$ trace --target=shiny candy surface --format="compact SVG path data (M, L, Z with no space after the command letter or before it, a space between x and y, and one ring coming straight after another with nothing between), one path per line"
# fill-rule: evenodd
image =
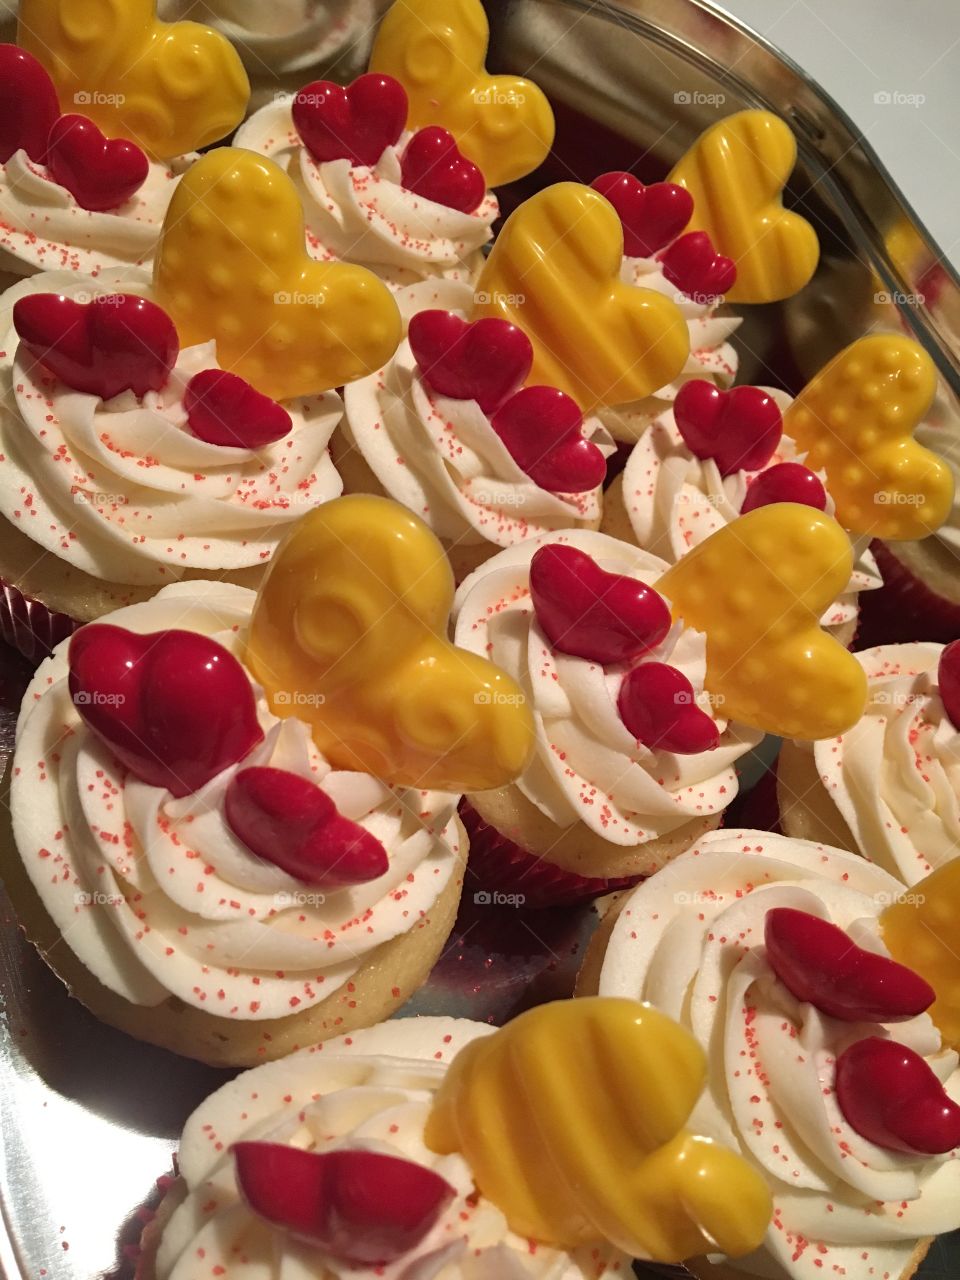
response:
M50 131L60 114L56 91L46 70L34 56L16 45L0 43L0 163L6 164L14 153L22 148L34 162L44 163Z
M664 251L660 258L663 275L682 293L702 305L712 305L723 299L733 286L736 279L736 267L732 260L717 252L705 231L693 231L680 237Z
M625 255L633 257L650 257L680 235L689 221L693 210L693 199L684 188L670 183L658 183L646 186L633 175L622 171L612 171L597 177L590 185L611 203L619 216L623 229Z
M518 391L494 413L491 424L517 463L541 488L558 493L579 493L594 489L602 483L606 474L606 460L598 447L582 435L583 419L576 402L557 388L533 386Z
M855 1042L839 1056L836 1066L836 1099L845 1118L858 1133L881 1147L911 1153L940 1154L950 1152L960 1144L960 1106L950 1099L937 1076L925 1060L912 1049L895 1041L873 1036Z
M929 1012L939 1029L947 1047L960 1051L960 958L957 947L957 938L960 933L960 856L929 874L898 901L887 907L880 918L883 941L892 955L900 962L918 973L931 984L937 997Z
M199 438L209 443L229 447L259 449L284 437L292 428L292 418L283 406L263 395L237 375L217 368L199 371L191 378L184 391L183 402L190 430Z
M401 160L401 183L404 188L428 200L465 213L473 213L483 201L486 189L484 175L478 167L461 153L454 138L447 130L433 126L418 130L406 145Z
M667 663L642 663L625 674L618 696L618 709L624 725L638 741L651 748L681 754L695 754L715 748L719 742L719 730L714 720L697 705L692 684L682 672Z
M114 209L132 197L140 188L148 176L149 162L146 155L136 144L121 138L108 140L93 121L79 115L63 115L52 127L48 141L47 164L53 179L71 193L82 208L94 211Z
M452 398L476 400L483 412L489 414L522 387L532 366L533 352L529 339L521 329L500 318L486 318L468 323L452 312L435 310L417 312L410 320L408 334L410 345L424 380L433 391Z
M387 147L397 142L404 128L407 112L407 98L402 86L390 76L362 75L347 87L328 81L315 81L305 86L295 95L292 105L293 122L304 143L315 159L321 163L346 157L354 165L374 167Z
M774 398L758 387L740 386L725 391L709 381L696 379L687 382L679 389L674 405L675 421L686 445L699 459L714 458L723 477L741 470L758 470L773 457L782 435L782 416Z
M827 494L822 483L817 475L801 464L792 462L783 462L759 473L750 483L741 507L741 515L760 507L785 502L806 505L821 511L826 510Z

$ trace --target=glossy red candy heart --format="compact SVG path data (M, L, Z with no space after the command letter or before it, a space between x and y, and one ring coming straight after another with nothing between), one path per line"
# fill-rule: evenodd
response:
M938 666L938 685L941 699L948 717L956 729L960 730L960 640L955 640L945 646L941 654Z
M252 767L238 771L228 787L225 800L226 821L236 836L257 856L277 866L305 884L336 889L377 879L389 870L389 860L382 843L360 825L340 815L332 798L315 783L285 770L269 767Z
M144 152L131 141L124 139L107 139L94 122L80 115L64 115L58 119L50 130L46 161L51 177L70 192L81 207L91 211L105 211L117 208L133 196L145 182L149 172L149 162Z
M211 444L255 450L281 439L292 430L292 418L283 406L258 391L238 375L224 370L208 369L194 375L185 388L183 401L190 429L196 437Z
M614 171L598 176L590 185L613 205L623 225L625 255L632 257L650 257L680 235L693 214L694 200L686 188L666 182L646 186L629 172Z
M693 687L685 675L676 668L664 663L644 663L626 672L618 697L618 710L623 723L636 740L651 748L681 754L696 754L714 749L719 743L719 730L714 720L697 705Z
M141 635L110 624L88 624L74 633L69 645L69 689L78 714L136 777L180 797L193 793L227 767L243 759L263 737L257 718L253 689L248 676L236 658L210 638L194 632L170 630Z
M352 165L374 167L387 147L397 142L405 127L408 109L407 95L402 85L390 76L370 73L360 76L347 87L327 81L314 81L296 93L292 106L293 122L305 145L319 163L347 158Z
M468 323L452 312L437 310L427 310L416 313L409 322L408 339L423 379L433 391L450 398L475 400L485 414L489 414L522 386L532 367L533 350L530 340L524 332L504 319L487 317Z
M762 506L785 502L807 505L821 511L826 509L827 495L822 483L817 475L801 464L793 462L783 462L759 473L749 484L741 509L742 515Z
M734 262L716 251L707 232L686 233L668 247L660 257L661 268L666 279L683 293L703 306L713 304L732 287L736 279L736 267Z
M909 1020L926 1010L936 998L930 985L914 971L888 957L859 948L843 929L814 915L791 908L774 908L767 912L765 923L765 942L768 962L778 977L797 999L811 1004L828 1015L846 1021L895 1022Z
M253 1142L236 1143L232 1148L240 1191L253 1213L342 1262L370 1266L396 1261L412 1250L430 1231L456 1195L454 1188L431 1169L404 1159L363 1149L339 1149L320 1153L275 1143Z
M16 301L13 311L14 326L26 350L49 371L71 388L108 400L129 389L139 397L164 386L177 359L179 344L177 332L166 312L152 302L135 295L105 295L83 304L59 294L31 294Z
M838 1104L846 1120L862 1136L884 1148L911 1153L943 1154L960 1145L960 1107L950 1099L934 1072L921 1056L905 1045L879 1037L869 1037L852 1044L837 1060L835 1085Z
M758 387L739 386L725 392L707 380L691 380L682 386L674 402L675 421L685 444L700 459L714 459L722 476L728 476L739 470L759 470L771 459L779 444L783 428L781 412L773 398Z
M55 89L47 71L33 55L13 44L0 44L0 163L5 164L21 148L35 163L45 163L50 130L61 115Z
M633 577L606 572L587 554L569 545L554 543L538 548L532 559L530 569L530 591L538 621L554 650L605 665L632 661L661 643L672 625L668 604L651 588Z
M533 385L519 391L502 404L492 417L492 425L519 466L542 488L551 492L572 494L592 490L601 484L606 474L606 460L598 447L582 436L582 415L575 401L557 388Z
M415 132L405 147L401 162L401 186L429 201L466 213L473 213L483 201L486 190L485 177L478 167L462 155L452 135L443 128L432 126Z

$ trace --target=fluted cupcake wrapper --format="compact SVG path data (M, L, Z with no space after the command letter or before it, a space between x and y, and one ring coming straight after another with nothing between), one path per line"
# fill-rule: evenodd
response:
M68 615L51 610L34 598L27 596L14 585L0 578L0 637L29 660L38 665L63 640L69 636L80 624Z

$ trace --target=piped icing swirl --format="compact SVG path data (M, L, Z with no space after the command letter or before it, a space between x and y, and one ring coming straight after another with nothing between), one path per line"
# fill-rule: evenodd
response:
M131 775L80 719L69 692L66 643L40 667L25 697L18 728L11 796L14 834L23 863L46 909L77 957L110 990L135 1004L154 1006L174 995L189 1006L223 1017L251 1021L289 1016L317 1004L344 985L378 947L410 929L427 912L459 869L461 857L452 794L388 787L369 775L333 769L314 746L307 726L293 716L278 722L258 689L257 716L265 738L246 757L182 800ZM233 833L223 811L226 790L238 770L256 765L284 768L320 785L342 813L379 839L389 858L389 872L374 881L322 893L252 855ZM142 634L176 628L208 635L241 657L255 593L226 583L172 583L149 601L110 614L110 623Z
M695 1108L690 1122L717 1140L737 1147L767 1177L774 1195L774 1217L763 1249L736 1264L750 1274L808 1280L830 1274L901 1276L920 1238L960 1226L960 1162L955 1157L899 1153L878 1147L859 1135L844 1118L833 1087L835 1059L852 1043L873 1035L893 1039L921 1055L954 1099L960 1094L957 1054L942 1048L939 1034L926 1013L895 1025L840 1022L797 1000L774 975L763 949L765 917L772 907L789 907L819 916L843 928L859 946L886 955L877 916L903 889L882 869L853 854L760 832L711 832L629 896L613 929L600 977L600 994L645 999L692 1031L710 1057L709 1087Z

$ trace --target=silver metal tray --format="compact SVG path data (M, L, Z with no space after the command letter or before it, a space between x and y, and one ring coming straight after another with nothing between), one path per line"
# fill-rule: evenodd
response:
M799 137L800 161L789 196L818 226L825 253L816 277L802 297L788 304L752 309L741 339L744 376L795 389L836 350L872 328L905 326L925 345L941 370L944 429L960 430L960 284L879 162L845 115L798 68L737 22L701 0L624 0L620 5L573 0L498 0L490 5L495 40L491 65L533 75L550 93L558 110L558 143L544 172L505 191L505 209L541 185L570 177L588 181L604 169L631 168L646 179L660 178L700 131L718 117L746 106L766 106L790 120ZM95 1022L64 990L20 935L6 898L0 896L0 1274L8 1280L89 1280L132 1276L130 1249L140 1234L143 1207L156 1200L155 1180L169 1171L178 1135L189 1112L227 1076L131 1040ZM456 929L437 971L405 1013L450 1013L498 1022L538 1001L569 994L593 920L590 910L529 913L472 905L470 890ZM30 672L21 658L0 645L0 756L10 751L15 715ZM924 1277L960 1275L960 1244L947 1237L935 1246L921 1271Z

